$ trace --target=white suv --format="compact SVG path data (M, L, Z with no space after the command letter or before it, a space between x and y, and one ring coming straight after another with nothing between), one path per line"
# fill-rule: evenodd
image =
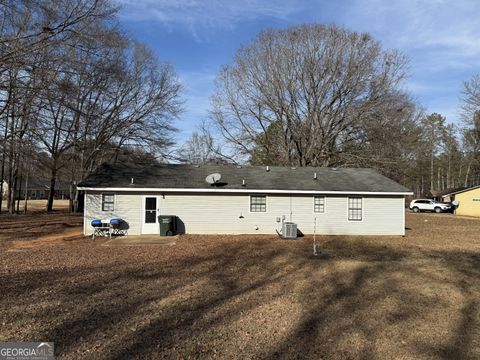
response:
M442 213L440 212L448 211L451 209L451 205L449 204L439 202L434 200L426 199L416 199L412 201L411 202L409 208L411 210L414 212L427 211L433 211L437 213Z

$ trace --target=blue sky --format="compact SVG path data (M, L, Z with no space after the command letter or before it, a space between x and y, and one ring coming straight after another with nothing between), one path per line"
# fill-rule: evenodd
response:
M449 122L458 122L458 107L462 82L480 71L480 0L339 0L335 1L271 0L267 1L257 0L227 1L217 0L117 0L121 3L120 19L124 28L139 40L149 45L161 60L168 60L173 64L184 87L185 111L176 125L179 130L178 141L184 141L208 115L209 101L213 89L215 77L222 65L232 63L236 51L241 44L249 43L259 31L267 27L282 28L298 24L311 23L337 24L358 32L369 32L387 48L397 48L409 58L410 68L410 77L405 84L412 94L425 108L427 112L437 112L443 114Z

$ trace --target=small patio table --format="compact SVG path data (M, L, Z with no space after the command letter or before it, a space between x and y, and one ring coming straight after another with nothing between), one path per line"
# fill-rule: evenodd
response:
M102 236L106 237L108 236L111 240L112 231L112 227L109 220L101 220L101 226L96 226L94 227L94 231L92 237L93 241L95 238L95 236Z

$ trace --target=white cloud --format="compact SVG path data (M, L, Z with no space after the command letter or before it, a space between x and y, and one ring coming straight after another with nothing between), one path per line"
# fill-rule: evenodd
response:
M397 48L409 57L412 77L406 86L426 107L428 112L438 112L446 116L449 121L458 122L458 112L459 96L462 80L466 80L480 69L480 42L477 37L480 26L480 0L392 0L388 1L378 0L351 0L339 17L338 21L354 30L370 32L375 38L380 39L385 47Z
M467 79L480 68L480 42L477 37L480 26L480 0L341 0L337 1L319 0L179 0L118 0L123 6L121 17L127 21L153 21L173 31L187 30L197 42L208 39L225 30L245 31L244 26L249 26L249 21L260 21L268 26L274 22L289 25L297 23L313 22L336 23L358 31L368 32L381 41L385 47L399 49L409 57L412 79L406 85L430 111L443 112L451 120L456 118L459 90L462 81ZM181 74L182 80L186 88L185 92L187 111L184 118L200 120L208 115L209 98L214 76L207 72L199 71Z
M454 1L440 0L399 0L393 1L371 0L354 0L346 13L342 18L346 24L351 25L356 29L360 29L371 32L376 36L382 39L387 46L395 47L408 51L412 51L414 55L427 58L429 66L449 68L461 66L467 62L477 62L480 55L480 43L478 39L480 2L473 0L458 0Z
M120 15L125 19L141 21L144 20L152 20L157 21L168 27L175 25L185 26L195 34L199 28L212 28L233 29L239 22L264 18L286 20L292 15L301 11L302 7L299 0L288 1L284 0L272 0L268 1L258 0L229 1L219 0L185 0L181 1L169 0L118 0L123 7Z

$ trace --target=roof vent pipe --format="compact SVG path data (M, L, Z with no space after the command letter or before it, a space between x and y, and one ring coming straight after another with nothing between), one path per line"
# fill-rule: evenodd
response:
M314 172L314 177L313 175L314 180L317 180L317 172Z
M269 172L270 170L268 164L266 167L266 172Z
M246 186L245 180L243 178L242 182L242 186Z
M135 184L134 183L134 179L132 176L131 181L131 185Z

